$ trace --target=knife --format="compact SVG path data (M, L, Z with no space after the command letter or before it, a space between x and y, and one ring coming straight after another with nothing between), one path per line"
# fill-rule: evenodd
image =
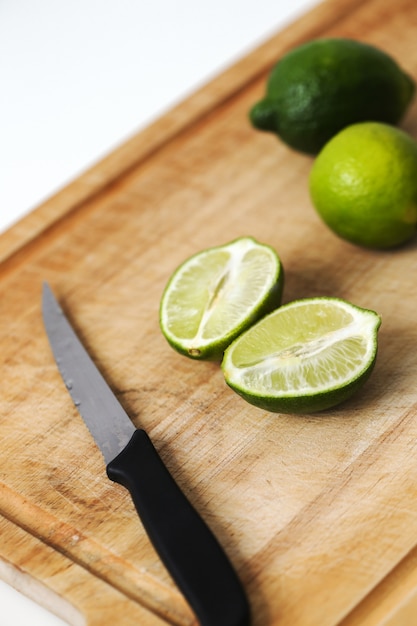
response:
M246 594L232 565L213 533L180 489L162 461L145 431L136 428L88 354L55 298L48 284L43 283L42 306L44 325L57 366L74 403L94 438L104 457L108 478L122 485L129 491L142 524L157 553L191 607L202 626L248 626L250 619L250 610Z

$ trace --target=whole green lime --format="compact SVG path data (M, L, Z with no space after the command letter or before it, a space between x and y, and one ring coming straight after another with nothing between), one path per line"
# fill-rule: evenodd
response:
M400 68L394 59L384 52L370 45L355 40L334 38L313 40L294 49L282 57L274 67L268 79L265 97L254 106L248 115L255 129L274 132L284 142L296 150L316 155L329 139L346 126L363 121L378 121L396 125L403 116L414 94L415 81Z
M417 220L417 142L400 129L382 123L370 122L357 124L347 127L330 140L317 157L310 172L310 192L313 204L324 222L339 236L353 243L367 247L383 249L395 247L412 238L416 234Z

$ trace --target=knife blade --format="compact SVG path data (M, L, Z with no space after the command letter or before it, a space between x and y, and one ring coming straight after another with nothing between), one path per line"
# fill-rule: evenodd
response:
M108 477L113 481L122 485L129 491L143 527L162 561L193 610L202 626L248 626L250 619L250 610L247 596L234 568L220 544L208 526L180 489L163 462L145 431L136 428L89 355L62 310L48 284L44 282L42 297L43 321L52 351L59 371L74 403L94 438L104 457Z

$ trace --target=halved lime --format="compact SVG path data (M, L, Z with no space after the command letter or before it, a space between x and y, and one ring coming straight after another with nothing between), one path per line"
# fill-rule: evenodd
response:
M373 311L361 308L338 298L320 297L295 301L285 305L265 317L236 339L225 351L222 367L227 384L250 403L270 411L286 413L309 413L329 408L346 400L361 387L372 371L377 353L377 332L381 323L381 317Z
M242 237L224 245L207 249L196 254L187 260L174 272L163 293L160 306L160 324L162 332L172 347L181 353L196 359L221 360L225 348L235 338L263 315L280 305L283 283L283 272L281 263L277 254L270 246L262 244L250 237Z

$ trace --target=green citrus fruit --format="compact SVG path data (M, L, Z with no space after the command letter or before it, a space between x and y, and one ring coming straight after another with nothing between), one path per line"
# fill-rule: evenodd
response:
M297 150L315 155L332 136L348 125L363 121L379 121L395 125L402 118L412 98L415 88L414 80L400 68L390 56L375 47L355 40L335 38L313 40L290 51L275 65L268 79L265 97L253 107L249 114L252 123L256 128L277 134L285 143Z
M187 260L174 272L163 293L160 306L160 326L165 337L172 347L181 353L195 359L221 360L224 350L231 341L260 317L280 304L283 285L283 270L279 258L274 250L250 237L242 237L224 245L207 249L196 254Z
M285 413L309 413L330 408L352 396L364 383L373 369L377 351L377 332L381 322L379 315L373 311L360 308L340 299L323 297L295 301L281 307L265 317L237 338L225 351L222 367L227 384L251 404L269 411Z
M345 128L325 146L316 159L310 173L310 192L313 204L324 222L340 237L362 246L382 249L394 247L404 243L415 235L417 223L417 143L407 134L397 128L379 123L362 123Z

